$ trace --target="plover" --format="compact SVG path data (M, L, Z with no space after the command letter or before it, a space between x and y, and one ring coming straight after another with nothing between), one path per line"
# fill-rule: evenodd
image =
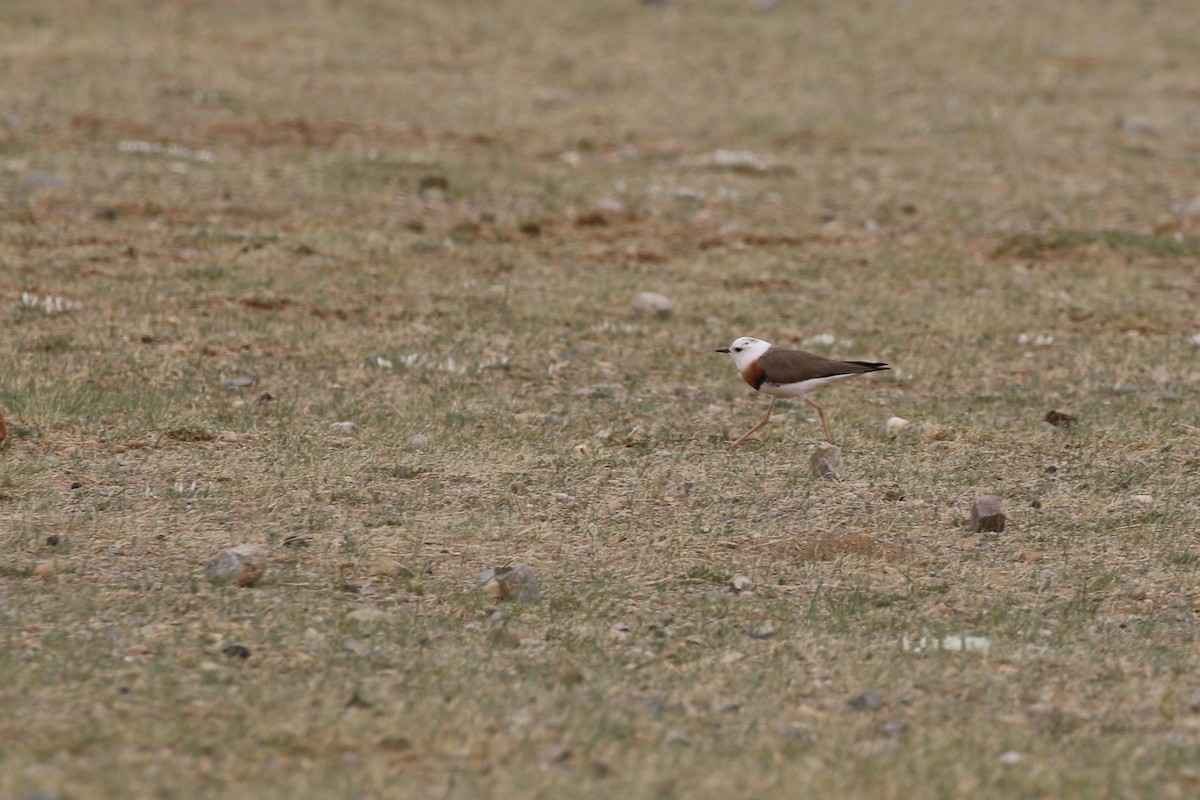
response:
M729 346L715 351L730 355L744 380L757 390L771 397L766 415L762 420L732 444L739 445L769 421L775 400L779 398L802 398L817 410L826 437L832 444L832 439L822 407L806 395L824 386L861 374L890 369L888 364L879 362L834 360L801 350L773 346L771 343L751 337L740 337Z

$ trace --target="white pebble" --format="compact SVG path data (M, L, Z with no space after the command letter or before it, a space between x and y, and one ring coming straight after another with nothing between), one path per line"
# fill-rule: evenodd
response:
M905 428L910 424L908 420L894 415L887 420L885 426L888 433L894 435Z
M730 581L730 589L736 593L753 592L756 587L755 581L744 575L738 574Z
M673 311L673 302L664 295L652 292L641 292L634 297L631 304L633 311L638 314L648 316L668 317Z
M356 432L357 427L354 422L346 421L332 423L329 428L336 432L347 434L352 434Z
M816 344L817 345L830 346L836 342L836 338L833 333L825 332L805 338L802 343L807 346Z
M364 606L351 611L346 615L347 619L358 622L362 622L366 623L382 621L390 619L391 614L381 609L370 606Z

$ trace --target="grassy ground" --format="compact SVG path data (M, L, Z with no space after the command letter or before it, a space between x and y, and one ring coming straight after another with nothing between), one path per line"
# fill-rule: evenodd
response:
M789 2L765 13L737 0L680 0L664 8L633 2L15 2L0 8L0 408L9 429L0 451L0 797L559 797L1194 797L1200 782L1200 407L1200 208L1200 79L1194 65L1200 18L1190 2ZM728 446L765 411L716 349L741 334L894 365L822 396L849 475L833 483L812 477L807 456L821 429L803 403L780 403L772 422L741 449ZM268 577L252 590L210 586L203 565L224 546L245 542L271 549ZM495 602L474 583L484 568L528 562L543 583L539 603ZM971 499L998 493L1010 513L1003 534L965 533ZM635 317L629 300L643 289L670 295L677 309L669 319ZM1071 428L1042 422L1051 409L1076 416ZM894 414L913 423L894 437L884 427Z

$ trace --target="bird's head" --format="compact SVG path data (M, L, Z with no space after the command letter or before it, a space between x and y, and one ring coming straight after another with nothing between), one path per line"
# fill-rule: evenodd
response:
M751 337L739 337L727 348L718 349L716 352L729 354L740 371L744 370L746 366L761 357L772 345L767 342Z

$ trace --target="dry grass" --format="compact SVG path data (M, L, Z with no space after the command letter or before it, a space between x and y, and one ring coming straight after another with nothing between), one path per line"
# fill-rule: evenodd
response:
M1 798L439 796L721 797L1194 796L1200 779L1200 537L1198 241L1200 83L1192 63L1200 22L1190 4L784 2L768 13L736 0L679 0L664 9L633 2L247 3L26 2L1 9L0 404L9 432L0 448ZM836 338L822 353L890 361L896 370L832 390L823 398L850 474L840 483L811 478L807 453L820 428L805 406L788 402L746 447L727 446L764 411L715 349L746 333L793 345L823 332ZM209 556L239 541L270 546L271 570L257 589L213 588L202 577ZM527 561L544 582L541 603L493 607L472 581L483 568ZM964 533L971 497L985 491L1005 498L1010 527L999 536ZM679 309L666 321L632 317L628 300L641 289L668 293ZM904 641L986 636L987 653L905 647ZM874 711L847 704L870 688L884 699ZM1077 417L1071 428L1041 422L1052 408ZM894 439L883 426L895 414L914 423ZM736 574L758 584L751 594L728 590Z

